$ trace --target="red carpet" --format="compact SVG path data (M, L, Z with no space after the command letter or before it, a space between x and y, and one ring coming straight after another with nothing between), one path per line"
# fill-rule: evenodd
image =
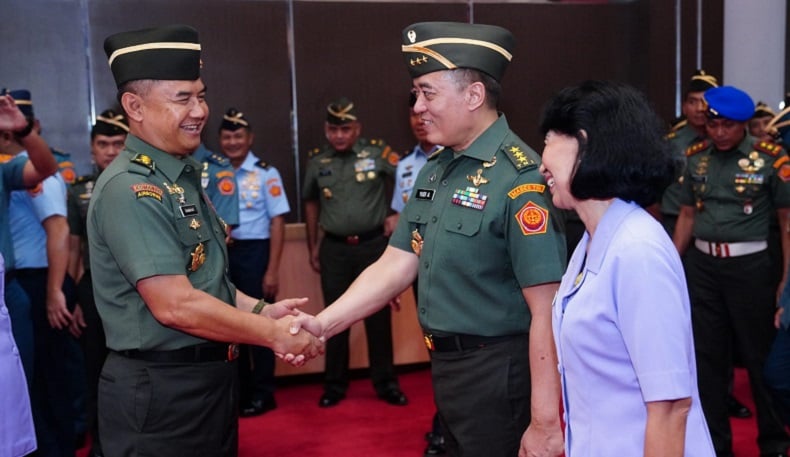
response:
M434 410L429 369L420 369L400 376L401 387L409 399L409 405L403 407L391 406L377 399L369 380L363 379L352 381L347 398L335 407L324 409L316 405L322 391L321 383L288 385L280 388L276 395L278 408L261 416L240 420L240 457L421 457L425 446L424 435L429 429ZM738 457L757 456L755 423L753 419L733 419L734 450ZM738 368L734 385L736 397L753 409L746 373ZM83 449L77 456L84 456L87 450Z

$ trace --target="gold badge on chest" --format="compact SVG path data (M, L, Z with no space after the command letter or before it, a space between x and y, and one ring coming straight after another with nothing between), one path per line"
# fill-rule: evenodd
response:
M206 258L205 248L203 243L199 243L190 255L191 259L189 270L193 272L197 271L205 262Z

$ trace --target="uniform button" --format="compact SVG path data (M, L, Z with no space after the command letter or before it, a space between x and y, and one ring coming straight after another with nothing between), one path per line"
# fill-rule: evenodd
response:
M448 182L447 180L442 180L441 183L443 186L447 186Z
M416 221L420 221L421 220L421 216L419 215L417 215L415 219Z
M427 269L429 266L429 262L426 261L424 264L424 267Z
M421 314L425 314L426 313L426 309L424 308L420 308L420 312Z
M189 165L186 165L184 169L186 173L191 173L193 171L193 167Z
M459 222L457 225L457 229L461 229L462 227L462 223Z
M438 218L435 216L434 215L431 219L432 222L435 223L437 222Z

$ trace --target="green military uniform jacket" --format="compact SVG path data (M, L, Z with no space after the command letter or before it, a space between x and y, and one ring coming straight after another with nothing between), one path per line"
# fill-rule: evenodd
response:
M693 236L709 242L767 241L771 219L776 217L775 209L790 207L790 159L781 147L772 143L758 141L751 135L747 135L735 149L728 151L718 151L709 139L689 147L686 154L688 161L684 177L681 204L696 207Z
M326 146L321 150L314 150L308 163L303 188L303 199L308 200L320 200L320 209L319 224L325 231L335 235L344 236L354 235L374 230L381 227L387 214L388 206L385 177L394 178L399 156L381 140L367 140L360 137L350 151L337 152L330 146Z
M89 269L89 251L87 245L87 230L86 225L88 208L98 174L79 177L68 189L67 216L70 235L79 236L82 244L81 249L83 262L85 269Z
M208 203L200 183L201 165L190 157L175 157L155 148L131 134L126 138L126 147L97 180L88 210L88 235L92 276L97 308L102 319L109 349L170 350L205 342L199 338L162 325L154 318L135 287L139 280L158 275L185 275L193 286L233 306L235 302L235 289L228 277L225 229L219 218Z
M561 220L551 202L547 187L538 171L539 156L511 131L503 115L468 148L459 153L447 148L433 155L418 175L412 195L400 217L398 226L389 243L394 247L419 253L419 280L418 315L422 328L436 335L461 334L496 336L524 333L528 331L531 318L521 288L560 281L565 268L566 252Z
M680 196L682 192L682 178L685 167L686 160L685 153L688 147L702 140L698 135L694 128L687 124L676 131L670 133L667 138L678 157L684 163L684 169L679 171L678 180L669 185L662 196L661 205L661 213L667 215L678 216L680 211Z

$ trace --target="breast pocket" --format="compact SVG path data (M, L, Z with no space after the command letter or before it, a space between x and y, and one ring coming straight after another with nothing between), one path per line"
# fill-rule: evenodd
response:
M446 210L443 220L444 229L448 232L454 233L470 237L476 235L480 230L483 218L483 211L459 206L452 206Z

